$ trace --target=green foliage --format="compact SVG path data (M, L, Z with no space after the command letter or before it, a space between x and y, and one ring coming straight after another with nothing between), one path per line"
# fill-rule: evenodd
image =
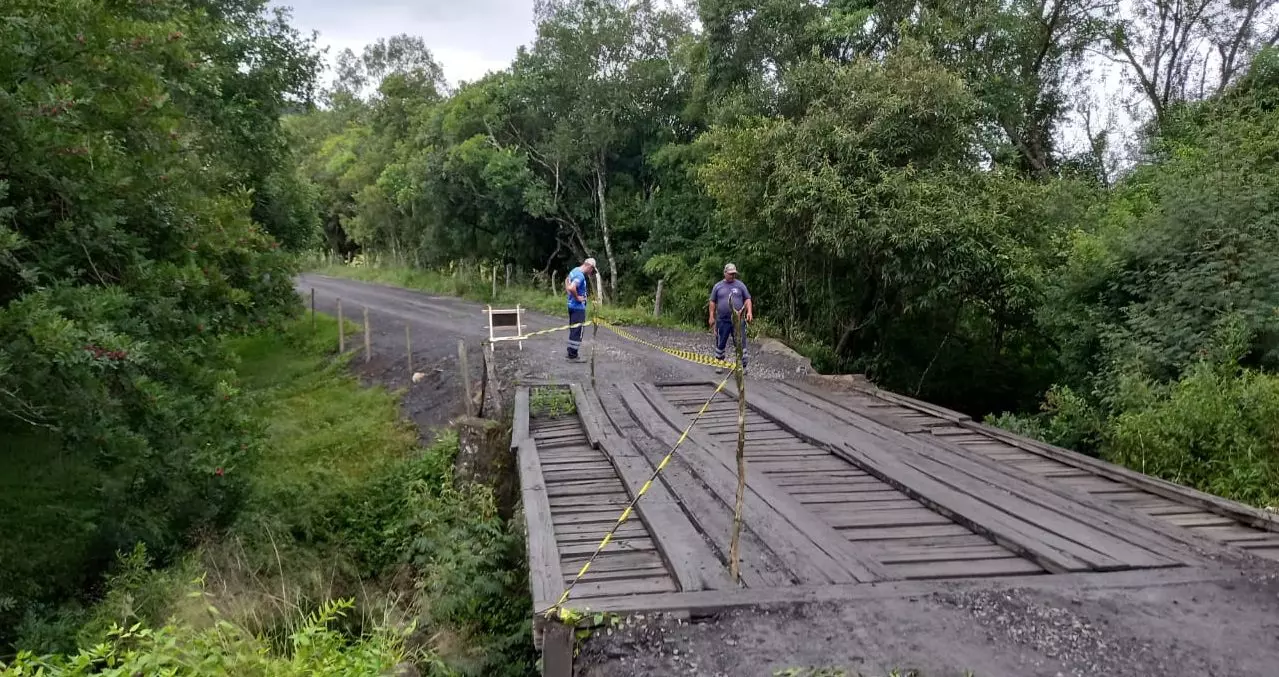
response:
M574 399L570 390L564 387L541 387L531 390L529 406L531 415L539 417L552 417L570 415L576 412Z
M246 659L240 652L262 653L263 674L295 674L291 669L358 666L360 661L412 659L431 674L526 674L532 661L523 541L497 513L487 488L455 489L452 478L457 436L445 435L427 450L418 449L415 431L401 420L396 396L378 388L365 388L330 357L337 328L332 318L317 315L317 331L306 318L273 330L230 340L241 397L251 403L264 436L258 451L236 467L224 468L222 478L246 477L242 508L225 532L209 535L194 552L173 566L158 568L142 544L119 557L94 607L68 609L23 623L18 647L40 654L62 654L37 661L29 657L16 665L69 665L111 646L117 661L153 661L156 666L196 658L215 668ZM172 639L160 644L117 639L118 628L153 628ZM295 664L300 641L317 647L311 663ZM308 617L340 603L342 613L318 624ZM206 631L222 633L229 641L210 646ZM189 596L193 580L199 581L198 596ZM403 642L410 635L416 638L410 652Z
M1263 506L1279 505L1279 377L1241 368L1233 361L1217 364L1203 362L1192 365L1176 383L1168 384L1130 377L1125 380L1115 409L1119 412L1108 423L1102 453L1107 460L1224 497Z
M1 527L7 533L0 555L0 645L25 615L85 593L118 551L143 541L158 560L169 561L199 529L228 523L246 488L242 479L217 472L240 464L257 449L258 431L236 388L221 336L282 321L297 308L290 281L294 263L279 245L306 247L311 207L285 163L288 148L277 118L285 105L307 96L316 64L314 50L261 2L213 3L198 9L185 2L118 3L20 0L7 6L0 33L0 391ZM48 542L33 555L27 543Z
M380 674L404 659L404 635L391 630L382 630L352 640L332 627L353 607L349 600L334 600L308 616L289 637L290 650L285 656L268 651L261 641L235 624L220 618L213 606L209 610L212 622L208 628L198 628L183 624L171 624L154 630L138 624L127 626L114 625L104 636L102 641L73 655L61 656L39 656L23 651L8 665L0 664L0 675L15 677L37 674L64 677L96 675L179 674L211 677L231 674L249 677L286 677L322 674Z

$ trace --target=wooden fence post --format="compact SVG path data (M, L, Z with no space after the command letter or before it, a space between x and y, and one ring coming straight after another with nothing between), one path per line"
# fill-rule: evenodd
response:
M553 297L557 294L557 279L558 271L552 271L550 278L550 292Z
M602 274L596 269L594 276L595 278L595 291L597 300L600 305L606 305L606 297L604 291Z
M315 291L313 287L310 290L310 301L311 321L311 325L313 332L316 330L316 321L315 298Z
M343 313L341 299L337 298L337 305L339 336L339 353L340 355L345 353L345 338Z
M464 386L465 406L465 411L468 416L474 416L474 405L472 394L466 347L464 340L458 340L458 359L461 378Z
M660 317L664 280L660 278L657 283L655 298L654 310L653 314L655 318Z
M406 350L406 357L409 375L411 380L413 375L413 363L411 345L410 326L406 321L405 328Z
M492 298L496 299L497 295L497 280L496 276L497 268L496 264L492 267L491 272Z
M363 309L364 341L365 363L369 363L371 359L371 335L368 317L368 310L366 305Z
M511 285L512 271L512 264L508 263L505 266L505 288L509 290Z

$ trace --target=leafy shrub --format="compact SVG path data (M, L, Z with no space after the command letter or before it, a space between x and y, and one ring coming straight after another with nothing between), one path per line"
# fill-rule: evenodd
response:
M1108 422L1102 454L1108 460L1214 494L1261 506L1279 504L1279 376L1241 368L1235 360L1221 363L1200 362L1192 366L1176 383L1162 384L1146 379L1130 379L1125 386L1119 413Z
M126 627L114 625L101 641L72 655L37 656L29 652L21 652L10 665L0 664L0 674L6 677L39 674L55 677L76 677L94 675L176 674L215 677L230 675L249 677L309 677L313 675L377 675L394 666L405 657L404 632L385 628L353 640L331 627L353 607L349 600L335 600L309 616L289 638L290 651L283 655L266 650L261 641L239 626L219 617L214 608L210 608L211 622L208 627L200 628L185 624L170 624L155 630L136 624Z

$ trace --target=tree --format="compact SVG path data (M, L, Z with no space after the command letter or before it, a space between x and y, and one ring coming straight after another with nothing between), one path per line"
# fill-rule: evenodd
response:
M1170 0L1140 0L1127 4L1120 3L1114 13L1110 44L1116 61L1122 64L1157 121L1162 123L1173 104L1220 94L1246 70L1257 53L1279 41L1279 4L1273 0L1189 0L1185 2Z
M0 642L10 638L14 625L28 611L75 597L92 586L115 552L142 540L162 560L173 555L197 529L220 524L233 513L258 436L227 375L226 335L277 321L298 309L291 279L294 262L281 246L304 246L313 217L305 188L283 168L289 149L278 118L285 107L308 97L315 51L258 1L189 4L166 1L142 4L14 0L0 26L0 467L0 524L7 534L0 558Z

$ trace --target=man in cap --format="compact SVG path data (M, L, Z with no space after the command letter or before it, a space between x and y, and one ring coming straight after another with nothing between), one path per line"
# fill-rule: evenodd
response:
M592 258L587 258L580 266L572 269L567 276L565 286L567 297L567 305L570 325L579 325L570 328L567 352L567 359L574 361L579 360L579 350L581 346L582 328L581 324L586 321L587 298L589 286L588 279L595 271L597 262Z
M734 314L741 314L743 330L741 336L742 352L742 368L746 367L747 360L746 343L746 323L753 321L753 309L751 296L745 284L739 280L737 267L732 263L727 263L723 270L724 279L716 283L710 293L708 308L708 324L716 334L716 343L715 358L724 361L726 348L734 334Z

